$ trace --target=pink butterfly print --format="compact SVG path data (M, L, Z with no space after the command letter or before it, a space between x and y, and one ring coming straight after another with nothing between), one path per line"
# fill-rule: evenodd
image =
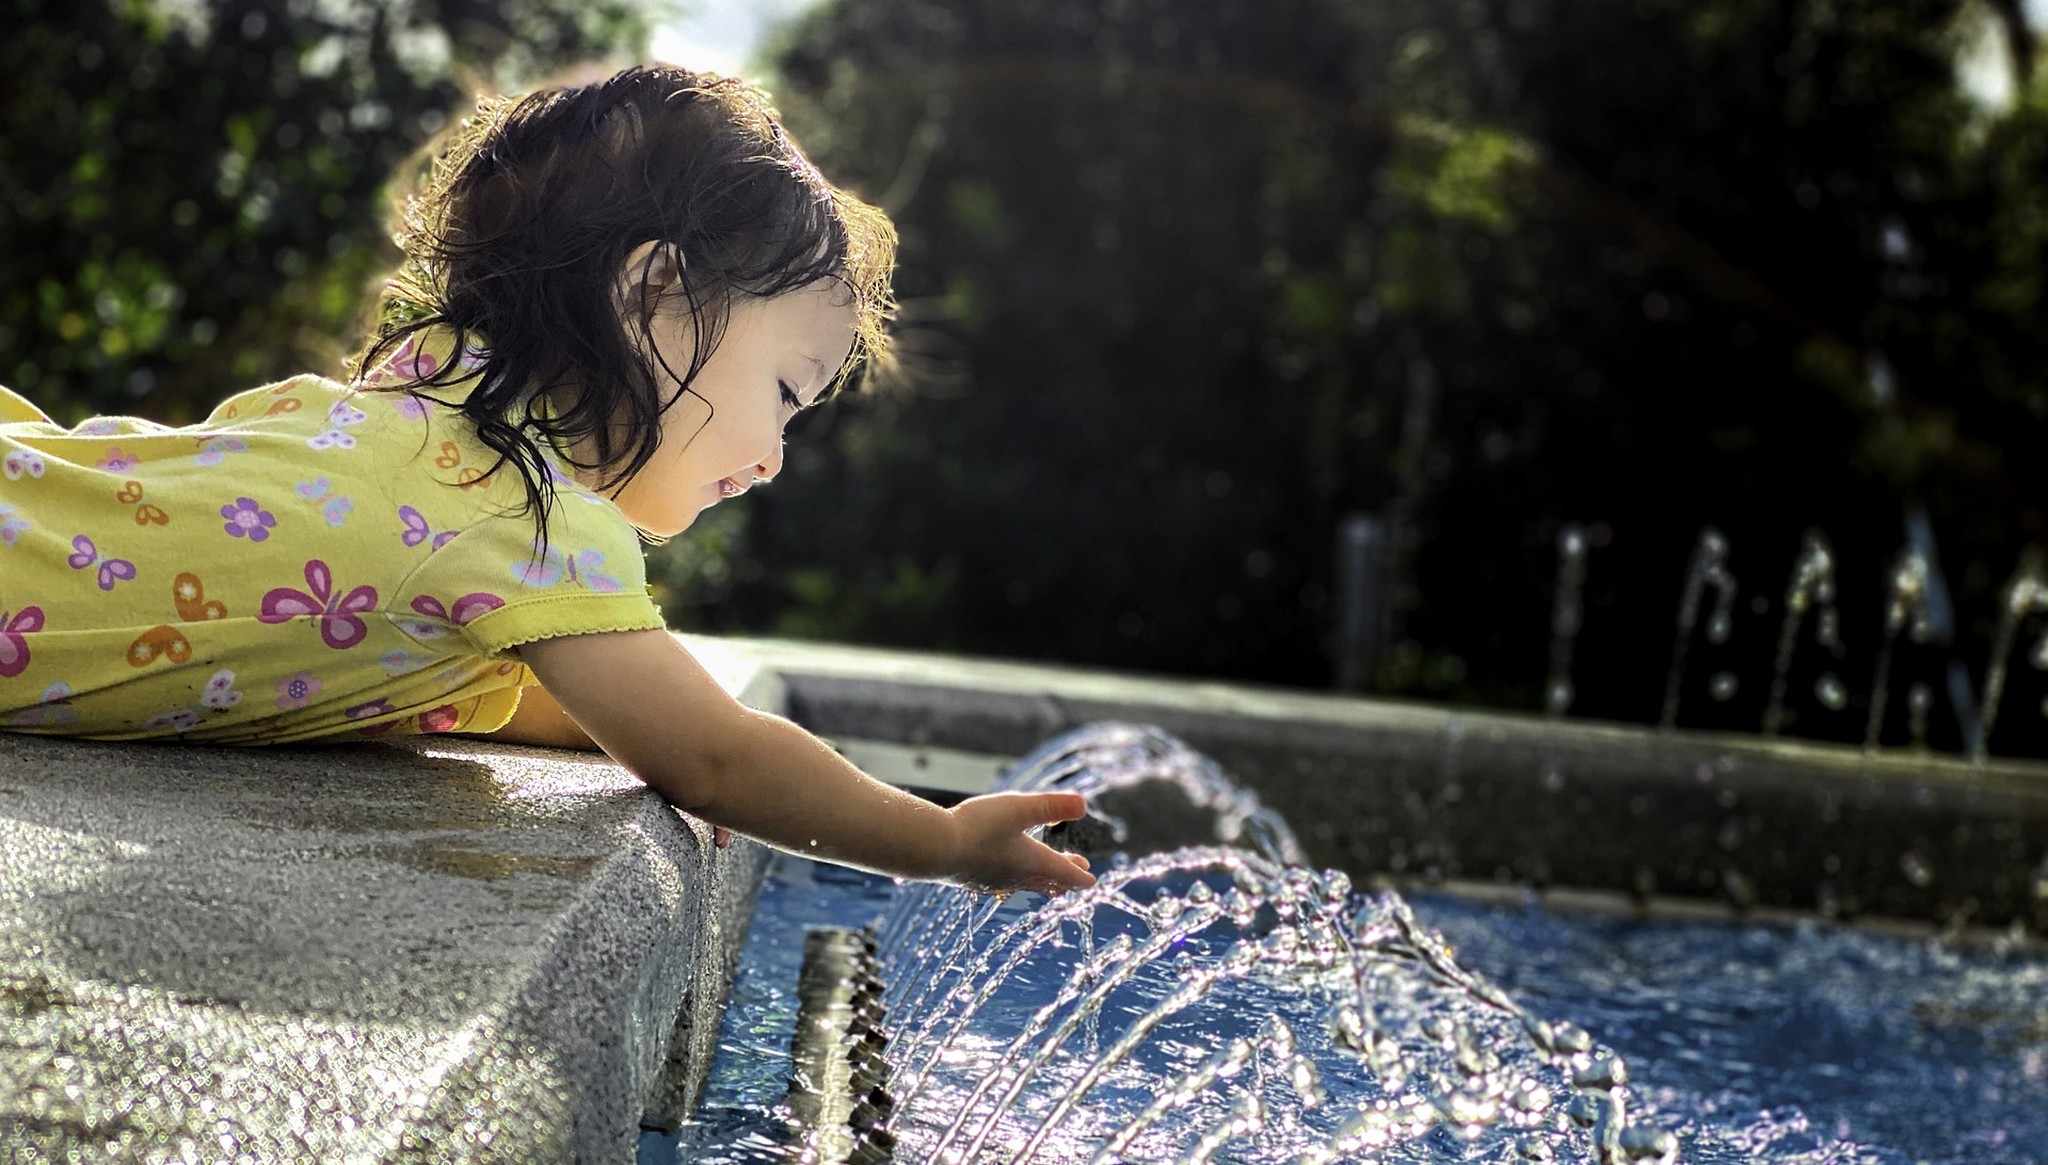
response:
M623 592L624 587L616 578L598 571L605 565L605 553L589 548L569 557L550 547L541 560L531 559L512 566L513 576L524 585L531 587L548 587L564 582L578 583L594 591L610 594Z
M444 608L438 599L430 595L417 596L409 603L412 609L431 618L463 625L488 612L503 607L506 603L500 596L482 592L473 592L462 596L455 601L452 612Z
M105 591L111 591L118 581L132 580L138 575L133 562L124 559L109 557L102 559L96 546L88 536L81 534L74 537L72 544L75 551L66 559L73 569L86 569L98 563L97 579L99 588Z
M404 546L415 546L432 537L430 552L439 549L458 535L459 531L445 531L434 534L425 519L415 508L408 505L401 505L396 512L407 528L401 536Z
M323 560L307 561L304 568L308 591L286 587L274 588L263 596L258 620L267 624L283 623L299 617L313 618L317 623L323 640L330 648L341 650L359 645L367 636L367 627L359 614L375 609L378 595L373 587L366 585L356 587L338 601L335 597L331 569Z
M423 380L433 375L440 367L439 358L418 348L415 335L407 338L388 364L394 373L406 380L413 381Z
M38 606L25 606L10 619L6 610L0 610L0 678L10 678L20 675L30 663L30 651L25 637L27 633L41 631L44 625L44 614Z
M0 458L0 471L9 480L18 480L24 476L41 479L46 470L46 463L38 454L24 450L15 450L6 454L4 458Z

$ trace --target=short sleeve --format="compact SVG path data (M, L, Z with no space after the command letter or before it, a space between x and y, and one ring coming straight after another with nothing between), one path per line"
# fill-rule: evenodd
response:
M53 423L49 417L28 400L0 384L0 423Z
M483 656L496 657L528 642L562 636L666 628L661 612L648 594L638 535L611 501L571 486L558 486L544 547L531 512L484 515L431 552L399 588L394 614L407 619L423 619L458 629Z

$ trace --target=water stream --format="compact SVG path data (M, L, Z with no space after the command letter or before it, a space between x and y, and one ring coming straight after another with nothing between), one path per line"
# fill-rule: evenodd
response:
M2038 1162L2048 1153L2048 1035L2041 1018L2048 964L2037 949L1974 952L1826 927L1740 927L1583 918L1355 891L1342 874L1303 867L1292 831L1204 760L1156 730L1101 725L1049 743L1013 773L1012 787L1073 786L1121 815L1105 822L1110 847L1150 826L1151 805L1196 805L1211 831L1208 843L1124 858L1087 894L994 901L946 888L867 881L866 899L841 914L877 913L887 1052L864 1062L889 1099L867 1107L899 1162L1748 1162ZM737 1099L715 1080L704 1121L642 1160L762 1161L787 1159L778 1081ZM760 942L791 944L771 930L752 939L725 1044L757 1078L790 1035L746 1010ZM822 886L855 884L859 875L812 873L788 901L815 918Z

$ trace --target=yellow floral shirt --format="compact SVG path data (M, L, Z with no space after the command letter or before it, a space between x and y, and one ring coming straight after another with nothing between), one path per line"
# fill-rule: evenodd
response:
M518 645L561 635L662 628L664 620L646 592L638 535L611 501L573 482L553 450L544 448L557 491L543 553L517 470L501 465L462 414L409 391L369 391L311 375L233 395L200 424L177 429L130 417L99 417L65 430L16 393L0 387L0 728L104 739L179 737L221 743L285 742L359 734L489 731L508 721L532 676L518 660ZM409 345L366 379L386 386L427 376L444 358ZM459 401L467 386L422 389L422 394Z

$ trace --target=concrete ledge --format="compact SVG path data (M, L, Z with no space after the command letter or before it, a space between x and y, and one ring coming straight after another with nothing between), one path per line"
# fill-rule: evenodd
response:
M715 852L706 827L682 817L618 767L596 757L441 738L418 746L362 745L265 750L97 744L0 734L0 1160L617 1162L631 1160L643 1118L678 1120L699 1092L767 851L746 842ZM756 691L755 677L741 672L728 682Z

